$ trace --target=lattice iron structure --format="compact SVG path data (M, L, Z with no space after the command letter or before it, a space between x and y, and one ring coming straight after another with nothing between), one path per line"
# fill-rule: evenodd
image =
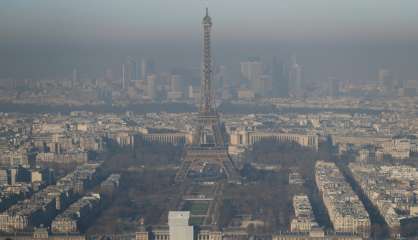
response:
M229 181L238 181L239 177L238 172L228 154L227 136L223 125L216 110L212 88L212 74L211 37L212 21L207 8L202 22L203 28L203 44L202 69L201 92L201 98L198 118L197 118L195 131L193 135L193 139L192 144L186 147L181 168L177 174L176 181L183 181L188 175L191 168L198 164L205 163L218 165L222 169Z

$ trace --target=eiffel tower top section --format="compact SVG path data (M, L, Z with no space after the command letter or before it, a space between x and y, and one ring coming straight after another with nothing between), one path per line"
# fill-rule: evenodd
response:
M211 44L211 36L212 20L209 14L208 8L206 8L206 14L203 19L202 23L203 27L203 47L202 72L201 95L200 110L200 114L204 116L212 115L216 114L216 113L212 91L212 67Z
M209 15L209 11L207 7L206 9L206 14L203 19L202 23L204 24L202 25L209 24L207 25L212 25L212 21L210 16Z

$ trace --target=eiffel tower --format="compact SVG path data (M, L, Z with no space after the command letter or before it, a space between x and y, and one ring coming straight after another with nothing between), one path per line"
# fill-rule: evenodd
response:
M200 165L213 164L219 166L222 171L230 182L239 182L239 174L228 154L227 135L223 125L220 120L215 107L214 98L212 92L212 70L211 47L211 35L212 21L207 8L206 13L202 23L203 27L203 52L202 71L201 98L198 117L196 122L196 126L191 145L186 146L185 152L182 161L181 167L176 176L176 181L184 181L188 176L190 169L194 169Z

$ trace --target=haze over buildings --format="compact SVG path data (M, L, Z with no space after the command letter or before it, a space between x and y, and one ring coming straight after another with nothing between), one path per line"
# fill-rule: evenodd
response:
M355 0L342 3L329 0L310 1L306 0L296 1L286 0L282 1L266 0L257 1L219 0L211 0L209 4L213 15L222 24L217 27L215 36L216 46L214 53L217 63L226 65L234 71L239 72L239 62L251 56L261 56L268 63L275 55L286 60L293 53L297 53L299 64L304 66L308 80L320 81L330 76L336 76L343 80L362 81L376 79L376 69L388 67L405 79L414 79L418 71L416 67L418 49L416 42L418 35L415 29L417 2L413 0L402 1L402 5L395 1ZM202 1L186 0L166 1L162 0L148 1L125 0L121 2L86 1L30 1L0 1L0 31L2 35L0 42L0 78L21 77L31 78L70 75L75 66L79 69L79 75L92 75L91 78L102 74L107 67L120 71L120 64L128 55L137 59L144 57L153 57L162 69L166 70L187 65L198 67L199 26L196 22L206 3Z

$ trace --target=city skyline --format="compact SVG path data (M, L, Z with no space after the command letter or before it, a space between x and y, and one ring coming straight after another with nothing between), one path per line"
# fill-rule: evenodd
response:
M91 78L99 78L107 68L120 69L122 63L127 56L135 58L152 58L157 61L161 70L168 71L174 68L198 68L200 27L197 21L207 5L211 7L212 14L222 23L215 31L216 48L213 54L216 58L215 65L224 65L238 73L240 62L252 56L259 56L269 63L274 56L289 62L290 55L296 54L305 71L308 80L321 81L331 76L347 81L359 82L377 79L377 71L381 68L389 68L401 78L408 79L417 79L418 71L415 66L418 62L418 35L413 24L417 19L414 9L418 8L418 2L407 0L400 4L393 1L363 1L357 0L341 3L329 0L311 1L306 0L294 1L287 0L278 2L270 0L254 1L201 1L183 0L166 2L161 0L151 1L141 1L125 0L121 2L83 1L0 1L0 31L2 35L0 42L0 78L61 78L70 74L74 68L78 68L80 76L87 75Z
M116 2L46 0L38 4L17 0L4 2L7 23L0 22L5 37L0 42L0 240L16 239L87 240L107 239L146 240L284 240L307 239L357 240L376 239L411 239L418 236L418 68L418 44L406 44L405 34L415 16L410 9L402 13L395 11L415 6L412 1L402 5L374 0L339 3L330 0L234 1L221 4L220 0L203 1L179 0L167 3L157 0L151 2L127 0ZM23 9L18 20L12 13ZM143 21L138 23L138 13ZM193 28L199 22L200 29Z

